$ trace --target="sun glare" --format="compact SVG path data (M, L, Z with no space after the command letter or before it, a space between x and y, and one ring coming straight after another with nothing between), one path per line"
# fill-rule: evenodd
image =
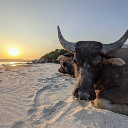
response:
M15 48L11 48L10 50L9 48L9 53L10 55L15 56L19 54L19 50Z

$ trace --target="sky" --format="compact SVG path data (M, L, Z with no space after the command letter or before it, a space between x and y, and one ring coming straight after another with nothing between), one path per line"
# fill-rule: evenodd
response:
M117 41L125 32L128 28L128 0L0 0L0 59L38 59L45 54L55 50L56 49L63 49L59 42L57 32L57 26L59 25L61 31L64 38L70 42L85 41L98 41L102 43L111 43ZM8 52L10 48L16 48L19 50L19 54L16 56L11 56ZM128 44L128 41L125 42Z

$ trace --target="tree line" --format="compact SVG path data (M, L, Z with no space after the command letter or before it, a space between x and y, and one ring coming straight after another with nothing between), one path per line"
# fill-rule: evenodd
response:
M57 49L54 51L50 51L52 52L48 53L41 57L41 58L48 59L49 64L50 63L54 62L55 63L59 63L55 60L57 59L59 55L63 55L63 54L67 53L67 51L63 49Z

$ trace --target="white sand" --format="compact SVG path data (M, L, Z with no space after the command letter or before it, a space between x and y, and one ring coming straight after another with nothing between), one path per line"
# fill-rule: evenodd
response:
M91 105L90 102L86 102L77 100L78 99L73 98L72 93L75 83L75 79L69 76L62 74L58 73L59 64L40 64L34 65L29 67L8 69L0 69L0 128L58 128L128 128L128 116L123 115L112 112L107 110L103 110Z

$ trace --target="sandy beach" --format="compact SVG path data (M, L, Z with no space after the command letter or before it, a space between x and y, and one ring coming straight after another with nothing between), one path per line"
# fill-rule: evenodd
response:
M58 64L50 64L52 63L46 64L36 64L28 66L8 67L0 68L0 128L128 128L128 116L123 115L106 110L100 109L90 104L90 102L80 101L76 99L72 96L72 92L76 82L75 79L68 75L65 75L58 72L60 65Z

